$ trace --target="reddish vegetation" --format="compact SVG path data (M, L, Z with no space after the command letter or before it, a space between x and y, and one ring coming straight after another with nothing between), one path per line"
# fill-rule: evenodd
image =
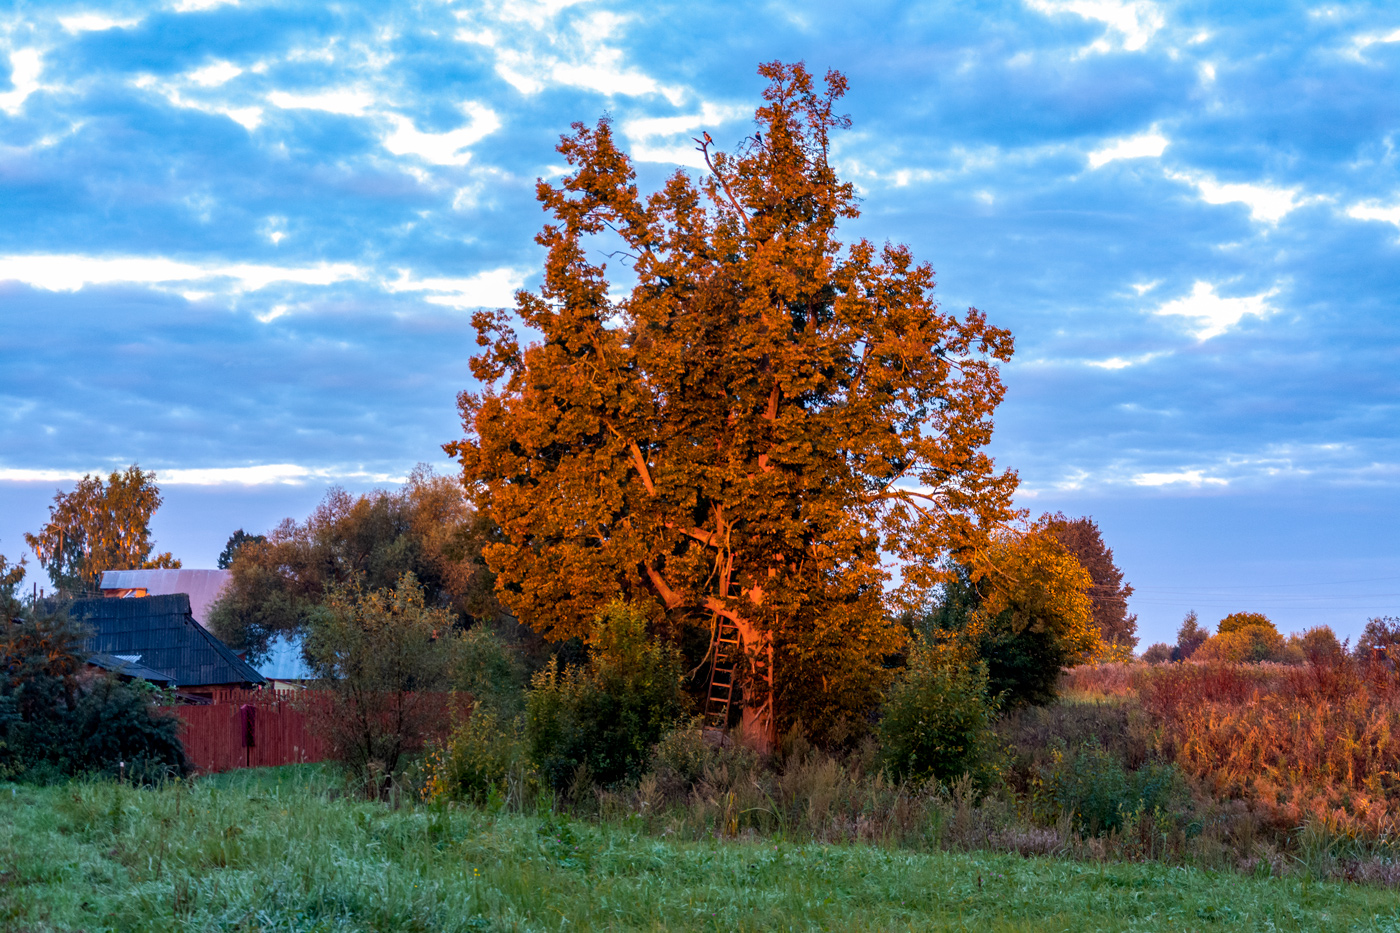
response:
M1069 671L1064 685L1070 696L1137 697L1157 728L1158 750L1218 798L1246 800L1282 829L1317 821L1341 831L1371 836L1392 835L1400 828L1400 683L1390 666L1341 659L1334 663L1297 666L1232 664L1110 665Z

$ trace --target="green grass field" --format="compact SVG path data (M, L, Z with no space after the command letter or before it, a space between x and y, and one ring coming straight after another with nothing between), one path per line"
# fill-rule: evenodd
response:
M390 807L341 797L315 766L236 773L154 791L87 783L48 788L0 785L0 930L282 931L631 930L1218 930L1400 930L1400 898L1386 890L1296 879L1254 878L1155 864L1098 864L991 854L914 854L872 847L754 842L678 842L629 830L626 824L602 826L555 817L489 813L469 808Z

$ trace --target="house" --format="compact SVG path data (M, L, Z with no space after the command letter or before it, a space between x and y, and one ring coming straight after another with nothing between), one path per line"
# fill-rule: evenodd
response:
M192 615L196 622L207 628L209 610L232 578L229 570L205 569L158 569L154 570L110 570L102 573L99 586L105 598L132 598L183 593L188 595ZM314 677L302 657L300 638L279 636L270 646L270 654L261 667L260 673L278 690L296 689Z
M156 569L152 570L110 570L102 573L99 586L104 597L128 598L182 593L188 596L193 619L207 628L209 610L231 578L231 571L212 569Z
M189 698L212 700L215 688L247 688L264 685L266 679L211 633L196 622L192 614L190 597L182 592L174 594L87 599L75 602L69 611L72 618L94 630L87 643L91 664L123 675L163 680ZM147 674L132 672L143 669Z

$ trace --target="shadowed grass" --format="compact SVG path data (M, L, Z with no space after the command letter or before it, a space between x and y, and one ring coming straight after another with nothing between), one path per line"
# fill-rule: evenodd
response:
M579 822L549 814L515 815L464 808L420 807L397 809L338 796L335 781L316 768L286 768L242 773L149 792L110 784L75 784L52 788L0 787L0 928L17 930L302 931L915 929L920 930L1187 930L1224 928L1296 930L1400 930L1395 895L1381 890L1291 879L1259 879L1151 864L1098 864L980 853L913 854L874 847L763 842L681 842L632 831L624 819L608 826Z

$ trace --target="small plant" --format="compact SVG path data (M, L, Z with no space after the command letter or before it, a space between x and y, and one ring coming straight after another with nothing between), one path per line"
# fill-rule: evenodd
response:
M1170 764L1150 761L1135 771L1128 772L1119 758L1092 739L1074 753L1057 755L1054 764L1043 779L1042 805L1051 804L1054 810L1044 815L1054 819L1062 814L1068 815L1075 830L1088 836L1100 836L1122 830L1127 822L1139 820L1143 814L1153 814L1168 808L1181 787L1179 775Z
M503 794L509 774L523 766L523 747L518 721L506 719L489 707L478 707L452 734L446 743L428 755L429 775L424 795L427 799L458 798L482 804Z
M992 754L992 726L997 703L989 694L987 665L966 648L950 640L939 642L919 641L912 649L908 668L892 690L878 729L887 765L897 776L948 781L969 774L982 781L988 776Z

